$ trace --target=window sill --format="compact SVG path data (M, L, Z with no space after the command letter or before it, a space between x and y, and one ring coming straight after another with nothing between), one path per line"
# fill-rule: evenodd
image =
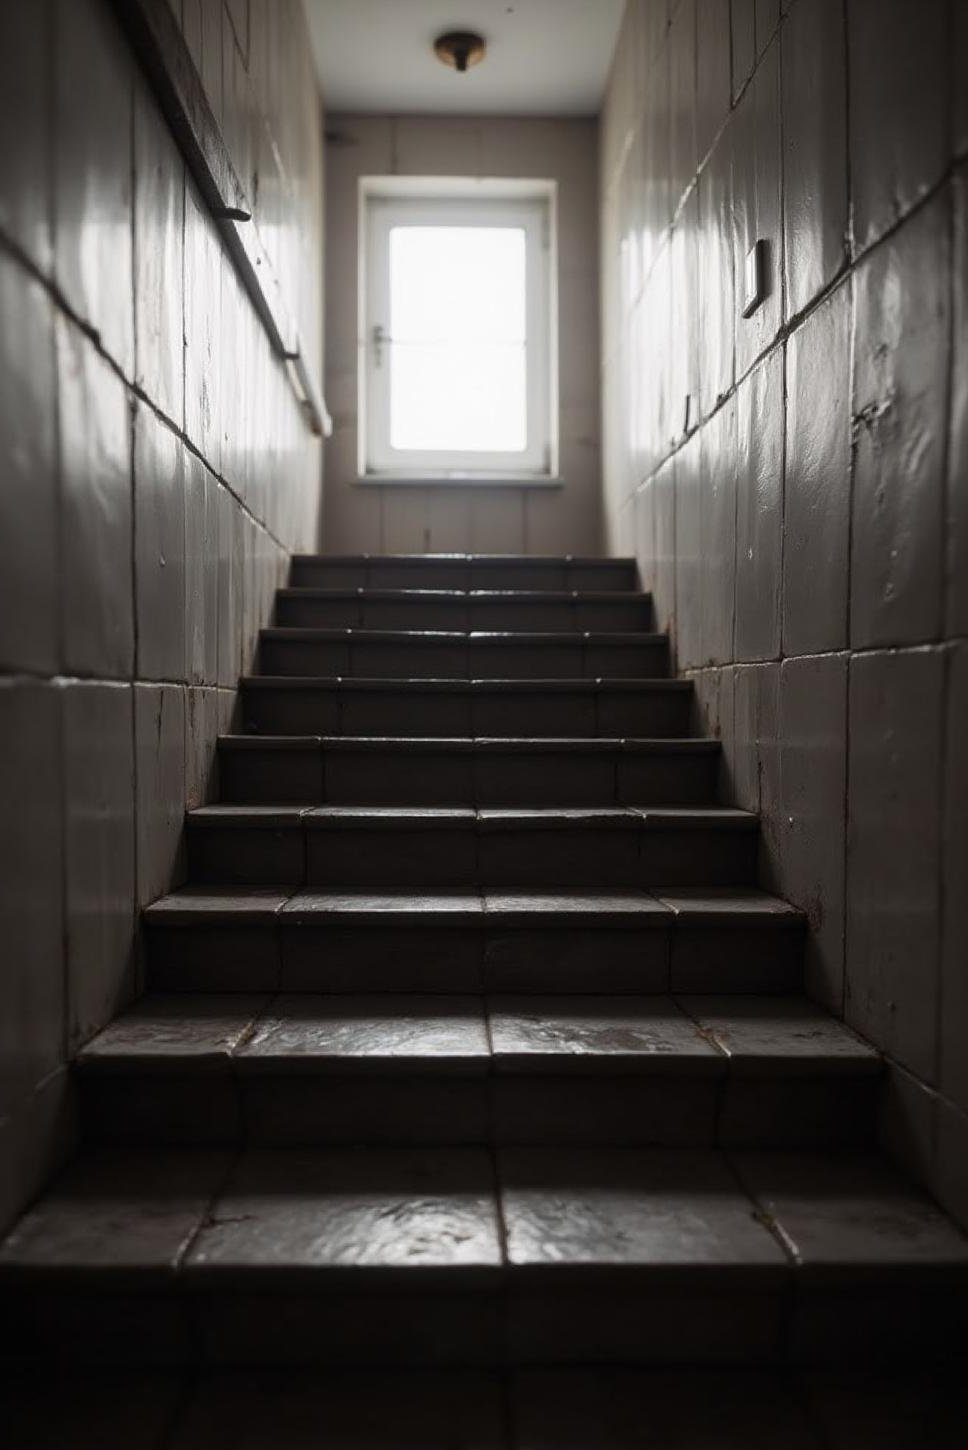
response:
M466 488L471 487L550 488L562 488L565 480L559 476L528 474L515 475L505 474L435 474L418 475L381 473L359 475L353 482L357 486L393 486L425 486Z

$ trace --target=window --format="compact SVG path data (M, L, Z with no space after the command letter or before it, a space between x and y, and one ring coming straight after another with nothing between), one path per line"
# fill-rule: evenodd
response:
M515 194L487 195L488 183L463 182L464 195L448 193L447 183L434 183L435 194L414 194L411 180L402 195L364 189L364 279L361 305L363 473L393 478L550 476L554 460L551 277L551 197L545 183L539 195L517 182Z

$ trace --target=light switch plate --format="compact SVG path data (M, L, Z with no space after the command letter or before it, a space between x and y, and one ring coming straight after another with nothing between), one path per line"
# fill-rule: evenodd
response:
M767 242L763 239L758 239L747 253L745 264L745 279L742 316L746 318L750 317L767 295Z

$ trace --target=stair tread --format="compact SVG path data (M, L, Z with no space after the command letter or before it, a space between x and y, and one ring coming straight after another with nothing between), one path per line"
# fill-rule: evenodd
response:
M295 554L291 558L294 565L304 564L339 565L366 563L384 564L411 563L416 565L466 563L491 566L514 565L555 567L568 564L596 568L636 568L636 560L631 556L508 554L459 553Z
M143 918L152 925L178 926L186 923L225 922L256 922L273 920L291 898L291 889L272 887L195 886L187 885L160 898L143 909Z
M594 995L578 996L378 994L334 995L281 993L274 996L167 994L147 997L121 1015L82 1050L78 1065L87 1074L192 1072L325 1070L505 1072L537 1071L566 1075L584 1071L792 1076L877 1074L881 1057L848 1028L804 998L765 997L676 999L671 996Z
M968 1241L933 1204L876 1155L763 1152L734 1154L688 1149L501 1149L494 1155L478 1149L246 1149L227 1173L229 1155L197 1150L87 1150L23 1218L0 1248L0 1283L51 1282L175 1289L179 1282L200 1290L238 1282L283 1289L337 1277L344 1287L382 1282L389 1291L411 1285L415 1276L447 1287L485 1272L495 1285L520 1278L546 1290L559 1282L605 1288L644 1282L783 1288L792 1277L834 1286L874 1282L937 1285L961 1293L968 1279Z
M243 675L239 686L246 690L292 689L400 693L563 693L567 692L592 693L599 691L628 694L671 693L691 693L693 686L691 680L671 678L629 679L618 677L576 677L564 679L473 679L454 677L435 679L380 678L336 676L264 675Z
M485 908L484 894L477 890L443 888L426 891L388 890L303 891L293 893L283 909L282 921L288 926L334 916L365 920L390 916L417 921L426 916L460 917L462 927L469 917L482 925Z
M270 827L302 823L313 828L331 825L407 825L429 829L452 823L475 821L489 829L502 824L508 828L532 826L551 828L561 825L592 828L603 825L621 827L749 829L758 829L757 814L732 807L618 806L586 807L558 806L535 807L401 806L213 804L194 808L185 817L192 826L228 825Z
M467 736L447 737L279 735L234 734L217 737L220 750L248 752L262 749L278 752L321 749L325 751L375 753L392 749L408 754L435 752L461 754L471 751L494 754L522 752L546 754L579 753L603 754L620 752L624 754L712 754L721 751L721 742L713 737L613 737Z
M263 627L259 633L264 641L283 640L312 643L349 640L359 643L387 643L413 645L461 642L484 645L491 643L533 645L549 644L560 646L579 641L601 644L656 646L668 644L668 634L648 631L584 630L553 631L493 629L460 630L371 628L356 626L286 626L275 625Z
M562 590L421 588L384 588L373 586L330 588L315 586L290 586L277 590L276 598L301 600L318 599L323 601L357 599L381 602L475 602L565 604L575 603L648 604L651 596L648 591L630 590L596 590L584 589Z
M663 905L675 913L677 920L722 925L737 921L746 927L758 919L768 918L775 921L804 921L804 913L783 899L755 888L729 887L655 887L652 892Z
M601 890L562 887L557 889L439 890L424 892L408 888L393 890L298 891L284 888L213 886L183 888L164 896L144 909L145 920L154 927L215 920L272 919L279 915L286 923L332 914L352 916L382 914L415 917L436 913L469 913L482 918L484 914L545 920L577 914L601 915L606 921L617 915L659 918L670 924L728 924L732 919L744 927L803 926L804 913L782 899L750 887L695 890L676 888Z

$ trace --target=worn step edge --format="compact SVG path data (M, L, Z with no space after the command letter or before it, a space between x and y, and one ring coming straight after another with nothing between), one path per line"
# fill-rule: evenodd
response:
M353 919L370 922L406 919L418 925L429 920L492 927L522 922L569 929L576 915L611 926L624 920L641 929L689 926L773 930L804 930L806 913L770 893L747 889L698 890L678 887L666 892L660 885L653 890L583 891L536 889L467 890L420 893L411 888L386 891L298 891L287 887L190 887L166 894L144 908L142 918L152 927L255 921L274 922L281 918L285 925ZM454 902L454 909L428 909L419 903L424 899Z
M760 829L757 814L726 806L506 807L441 806L433 807L326 805L272 805L214 804L191 809L185 817L189 829L279 829L302 825L312 829L368 829L439 830L476 824L479 830L552 830L563 828L591 831L607 828L624 830L649 829L661 831L698 830L750 832Z
M675 999L668 996L610 997L368 995L338 998L292 993L257 997L182 995L148 997L119 1018L83 1050L78 1061L82 1133L89 1141L125 1142L481 1144L797 1147L872 1145L882 1059L844 1026L799 998Z
M464 1283L555 1292L557 1286L626 1292L649 1287L760 1293L794 1289L830 1295L828 1314L849 1315L854 1306L843 1290L872 1294L874 1308L883 1289L942 1291L967 1322L968 1241L942 1212L877 1155L660 1149L506 1149L493 1161L483 1151L426 1149L294 1150L248 1150L229 1168L228 1156L187 1150L163 1153L104 1150L85 1153L20 1221L0 1247L0 1284L18 1290L150 1288L155 1305L159 1291L322 1287L450 1290ZM335 1254L308 1222L285 1220L307 1197L336 1212ZM620 1230L652 1219L658 1194L663 1207L659 1238ZM428 1240L426 1208L445 1227L448 1213L463 1232ZM358 1205L338 1187L355 1168L364 1185ZM366 1185L390 1214L382 1233L376 1232ZM949 1326L914 1318L912 1341L932 1330L942 1342ZM858 1195L878 1231L857 1237ZM288 1247L269 1231L274 1219L290 1237ZM894 1310L910 1318L911 1306L902 1294ZM406 1245L416 1235L421 1251L409 1255ZM677 1235L676 1222L701 1228ZM806 1198L816 1206L816 1217L804 1213ZM771 1330L779 1339L785 1327L779 1318Z
M546 737L468 736L450 737L281 735L273 736L234 734L218 736L218 749L230 752L319 750L346 753L357 751L367 754L397 752L405 754L470 754L637 754L719 754L722 742L712 737Z
M324 602L349 600L384 603L436 603L528 605L534 603L567 607L577 604L599 604L648 607L651 603L651 592L635 590L538 590L522 589L386 588L378 586L367 586L327 588L318 586L290 586L276 590L276 600L320 601Z
M403 564L442 566L462 564L486 566L560 567L567 565L597 568L632 569L638 567L635 558L630 556L605 557L601 556L565 555L455 553L395 554L379 554L362 553L345 555L327 554L294 554L291 559L294 565L327 565L342 566L354 564L392 565Z
M748 1079L878 1075L884 1066L880 1054L847 1026L802 996L679 999L667 994L536 997L512 993L442 996L424 993L370 994L339 998L281 993L239 997L150 994L124 1012L81 1049L75 1064L79 1072L99 1075L195 1072L377 1074L563 1075L740 1077ZM280 1045L273 1050L272 1037L281 1030ZM325 1050L327 1033L334 1045ZM292 1045L302 1034L303 1047Z
M288 626L272 625L260 629L260 639L265 643L283 642L313 644L351 642L362 646L390 644L411 647L463 644L473 647L550 646L557 647L581 645L658 649L668 647L668 635L660 632L583 630L557 631L483 629L479 630L407 629L371 628L358 626Z
M642 680L604 677L576 677L565 679L474 679L456 678L403 680L394 678L327 676L247 675L240 679L240 690L290 690L348 692L380 692L406 695L437 693L524 693L545 695L549 693L590 693L641 694L660 693L691 694L694 688L692 680L668 678Z

